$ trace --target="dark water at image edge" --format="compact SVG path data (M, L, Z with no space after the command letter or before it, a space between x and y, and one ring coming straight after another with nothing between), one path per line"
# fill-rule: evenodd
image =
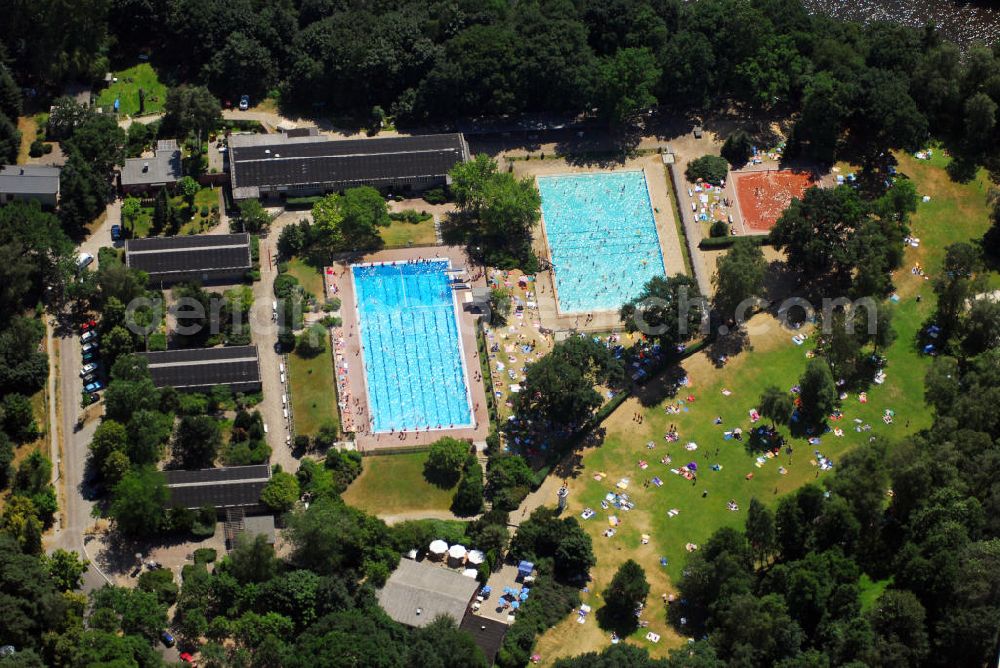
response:
M1000 39L1000 2L959 2L941 0L803 0L803 4L812 12L865 23L881 21L893 22L919 28L930 22L937 26L945 37L967 48L974 40L991 44Z

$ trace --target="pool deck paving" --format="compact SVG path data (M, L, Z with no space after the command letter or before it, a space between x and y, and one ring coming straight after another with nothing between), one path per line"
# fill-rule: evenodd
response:
M346 430L353 424L356 447L363 452L421 446L426 446L445 436L477 442L485 441L490 429L484 382L481 376L476 331L478 315L468 312L462 307L465 297L471 291L463 290L457 293L457 313L464 366L473 404L474 426L464 428L381 433L372 433L368 428L370 418L354 286L349 265L342 262L335 264L334 274L325 276L333 284L344 305L341 312L343 322L344 342L336 347L336 362L339 376L346 363L345 392L340 396L341 410ZM463 268L469 271L462 275L472 287L486 287L481 267L473 267L461 248L441 246L386 250L365 256L357 263L388 262L403 262L422 259L449 258L452 268Z
M591 166L575 166L564 160L513 161L515 174L522 177L532 177L575 174L643 170L645 177L662 256L667 276L684 271L684 261L671 201L668 193L667 174L660 155L646 155L627 160L622 164L596 170ZM564 313L558 308L553 269L537 274L537 300L540 318L544 328L555 332L564 331L581 331L604 332L620 329L622 325L617 310L603 310L586 313ZM551 257L543 219L534 241L534 248L539 257L551 262ZM600 248L595 248L594 253L600 253Z

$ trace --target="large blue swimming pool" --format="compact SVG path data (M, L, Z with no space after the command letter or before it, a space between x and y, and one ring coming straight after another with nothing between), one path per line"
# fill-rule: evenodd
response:
M665 268L643 171L614 172L538 177L546 235L554 265L559 311L567 313L615 310L639 294L650 277L664 275Z
M446 271L449 267L447 259L412 263L357 265L352 267L359 319L369 406L375 432L471 426L473 422L454 299Z

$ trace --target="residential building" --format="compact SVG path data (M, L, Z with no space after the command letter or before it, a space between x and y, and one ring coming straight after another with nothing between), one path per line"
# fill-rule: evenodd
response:
M128 158L121 169L120 178L121 190L127 194L139 194L155 192L165 187L172 187L183 176L181 151L174 139L158 141L153 157Z
M58 203L60 183L60 168L51 166L29 165L8 165L0 167L0 205L15 201L37 201L45 208L54 209Z

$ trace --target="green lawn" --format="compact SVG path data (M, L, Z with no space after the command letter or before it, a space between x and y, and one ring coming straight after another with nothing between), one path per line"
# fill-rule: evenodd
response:
M328 341L325 348L324 352L312 358L305 358L294 352L288 356L290 396L295 425L296 435L315 435L324 423L333 423L339 425L332 361Z
M149 63L141 63L133 67L112 73L119 80L101 91L98 96L97 105L111 109L116 98L120 100L119 113L123 115L137 115L139 111L139 89L142 88L145 94L145 105L143 113L148 114L157 113L163 111L166 95L167 87L161 83L155 70Z
M342 495L345 502L369 512L382 515L419 511L448 511L455 489L442 489L427 482L422 475L428 452L413 453L365 457L363 472Z
M322 300L324 295L323 280L320 271L301 258L295 257L288 262L288 273L296 278L305 291L309 292L318 299Z
M859 582L861 607L863 612L870 610L875 602L891 583L891 579L884 579L877 581L872 581L867 574L862 574Z
M403 221L393 221L389 226L380 228L379 233L386 245L396 247L410 245L432 245L436 243L436 238L433 217L416 224Z
M751 497L772 505L782 495L810 482L820 483L834 471L822 471L811 463L817 450L837 463L852 448L865 447L870 435L883 435L893 440L930 425L932 416L923 399L923 378L931 360L916 353L915 334L933 312L935 299L929 283L909 270L918 261L932 277L940 268L946 245L958 241L979 239L989 226L986 174L967 184L954 183L945 175L946 156L923 162L903 154L898 170L915 181L919 195L930 195L930 202L920 203L911 223L912 235L921 239L920 248L907 248L903 267L894 278L899 301L895 306L896 341L887 351L887 382L869 387L866 405L852 392L843 403L844 419L829 424L844 430L843 438L825 432L816 446L783 430L795 452L766 460L759 468L743 442L723 439L723 431L739 426L749 431L748 410L755 408L762 389L771 383L785 390L796 384L807 363L806 352L814 345L815 335L800 347L791 342L791 332L775 329L754 339L755 349L734 358L720 370L697 354L683 363L694 385L680 390L676 396L646 409L630 399L604 423L607 433L602 446L585 452L579 475L570 481L570 511L577 517L584 507L595 509L597 516L581 523L593 537L598 564L591 589L599 592L624 558L635 558L654 579L677 581L685 565L688 542L701 546L716 529L729 526L742 529ZM630 479L627 492L636 506L632 511L601 510L600 502L624 476ZM670 472L692 461L699 465L696 484ZM603 537L611 513L623 521L613 538ZM694 395L676 415L665 413L665 404ZM867 597L873 600L885 583L862 583ZM681 438L674 444L663 439L670 424L676 424ZM894 424L886 425L881 418L885 408L895 411ZM856 419L872 426L871 432L855 432ZM730 498L740 506L736 513L726 509ZM601 605L600 599L588 594L584 602ZM657 475L664 485L643 485ZM643 414L642 424L630 419L638 411ZM601 482L593 478L599 471L608 474ZM651 536L649 544L641 544L642 533ZM692 441L699 447L692 452L684 447ZM665 454L673 459L668 465L660 463ZM757 316L750 327L760 324L765 316ZM723 418L722 426L713 424L717 415ZM670 509L680 510L674 518L667 515ZM647 469L640 469L640 459L649 463ZM667 557L667 566L660 566L660 557ZM650 599L659 595L655 587ZM656 645L657 654L666 649Z

